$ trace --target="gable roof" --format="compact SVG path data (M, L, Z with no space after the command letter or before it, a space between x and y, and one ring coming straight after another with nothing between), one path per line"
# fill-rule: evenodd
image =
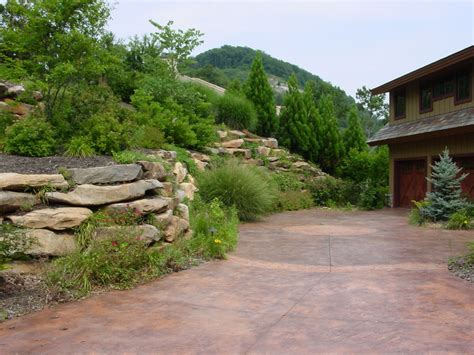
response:
M430 74L432 74L449 66L460 63L466 60L474 58L474 45L473 45L439 60L425 66L379 86L371 90L372 94L376 95L391 91L391 90L415 80L419 79Z
M368 141L368 145L378 145L419 139L425 137L433 137L457 133L460 129L463 133L471 131L474 131L474 108L467 108L469 109L460 110L413 121L392 125L387 125L380 130L372 137Z

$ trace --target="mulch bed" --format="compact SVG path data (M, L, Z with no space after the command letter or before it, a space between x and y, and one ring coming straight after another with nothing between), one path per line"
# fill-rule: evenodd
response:
M11 155L0 153L0 173L5 173L40 174L53 174L57 173L58 168L83 168L96 167L116 164L110 156L97 156L85 158L74 158L61 156L41 157L37 158Z

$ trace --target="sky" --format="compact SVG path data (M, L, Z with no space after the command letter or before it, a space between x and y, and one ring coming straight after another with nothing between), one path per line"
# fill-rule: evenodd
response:
M154 28L147 20L165 23L173 19L175 28L195 28L204 33L204 44L197 48L194 54L227 44L259 49L275 57L299 66L338 86L353 96L358 88L364 85L370 89L448 55L474 44L474 1L348 1L292 1L288 0L270 1L246 1L234 2L223 0L218 1L118 0L115 6L109 28L119 38L123 39L152 32Z

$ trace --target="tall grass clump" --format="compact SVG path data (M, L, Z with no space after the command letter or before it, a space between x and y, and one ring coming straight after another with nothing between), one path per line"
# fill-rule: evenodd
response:
M217 119L218 123L225 123L230 127L236 129L247 129L252 131L256 128L257 120L257 115L253 104L247 99L245 97L230 93L226 93L216 102L217 114Z
M237 209L240 220L245 221L250 221L255 220L271 210L277 194L276 189L265 174L257 168L246 165L239 164L238 161L231 160L219 166L204 172L198 177L199 188L202 199L206 202L210 202L217 198L226 206L233 206Z

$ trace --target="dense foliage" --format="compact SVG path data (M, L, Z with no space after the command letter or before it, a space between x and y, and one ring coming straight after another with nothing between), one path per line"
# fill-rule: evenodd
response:
M252 102L244 96L240 94L227 91L223 96L219 98L216 104L217 116L217 122L225 124L231 128L236 129L247 129L251 131L255 130L258 121L257 114Z

